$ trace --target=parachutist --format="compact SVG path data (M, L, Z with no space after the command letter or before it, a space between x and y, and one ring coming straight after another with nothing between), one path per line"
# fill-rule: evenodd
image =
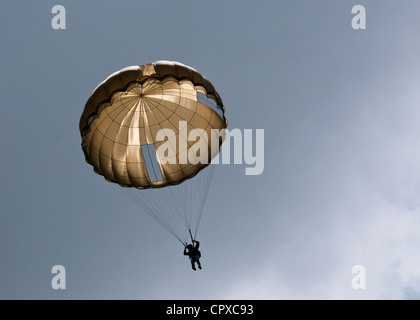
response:
M200 244L198 241L194 240L192 240L193 244L188 244L184 249L184 255L188 255L192 266L193 271L194 270L196 270L195 265L196 262L197 264L199 269L203 269L201 268L201 264L199 260L201 256L201 252L198 249ZM188 248L188 252L187 250Z

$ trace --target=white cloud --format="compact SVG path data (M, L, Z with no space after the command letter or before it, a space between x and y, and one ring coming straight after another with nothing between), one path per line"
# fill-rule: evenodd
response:
M362 106L363 116L357 127L359 134L352 144L358 152L348 161L346 177L341 191L331 205L336 212L334 243L341 256L336 267L336 278L332 296L359 298L374 298L397 299L418 297L420 269L420 132L418 121L420 117L417 81L410 83L402 81L401 93L373 92L373 96ZM367 290L362 293L343 288L338 284L355 263L365 265L367 272Z

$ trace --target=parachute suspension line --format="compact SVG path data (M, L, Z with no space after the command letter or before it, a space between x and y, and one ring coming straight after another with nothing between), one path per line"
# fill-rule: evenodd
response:
M181 184L159 188L153 188L141 190L135 188L119 187L120 190L136 204L169 232L184 245L190 240L195 240L197 235L198 227L202 218L204 206L213 174L215 169L215 165L211 164L203 170L202 170L194 177L185 181Z
M215 165L210 163L210 164L203 173L207 176L204 177L204 183L201 184L202 188L199 198L201 199L201 202L197 202L198 206L198 208L197 213L198 211L197 219L195 227L194 240L196 237L198 227L202 217L204 207L213 175L215 169Z
M163 190L162 194L165 198L165 201L168 203L174 202L176 203L172 205L173 210L176 212L176 216L181 217L183 215L182 211L181 201L183 197L181 196L180 192L176 192L180 189L180 185L176 186L171 186L167 187L167 190Z
M208 167L198 173L197 176L182 183L184 189L178 189L179 193L183 191L184 195L179 194L176 198L182 199L184 207L185 207L184 216L185 227L189 230L191 240L195 240L203 212L204 206L213 174L215 166L211 164Z
M154 218L161 225L183 243L183 244L187 242L189 238L187 230L185 226L184 220L180 212L182 212L182 208L179 208L179 200L183 193L182 188L177 191L178 195L170 197L172 192L180 187L180 185L156 189L138 190L134 188L125 188L121 187L120 189L144 211Z
M197 176L184 182L183 190L179 189L178 191L183 192L185 196L179 195L179 199L183 200L182 201L183 206L184 210L184 217L185 225L187 229L191 229L192 220L194 212L191 208L191 204L197 199L196 198L193 192L194 188L194 184L198 184L200 177Z
M158 214L162 216L162 220L166 221L170 229L172 227L173 232L179 236L176 237L181 238L183 227L180 220L177 218L179 214L178 206L176 202L174 204L174 199L169 197L167 193L169 189L152 189L150 190L146 190L148 193L144 193L145 199L149 199L153 202L155 210ZM166 201L160 201L157 197L161 196L162 194ZM165 208L164 203L168 206ZM138 194L140 198L142 194Z
M137 197L136 197L134 193L131 192L133 191L127 188L121 187L119 189L129 197L135 203L139 206L145 209L147 213L151 216L160 224L166 229L170 232L172 233L172 232L165 222L163 221L159 215L155 214L155 213L148 203L146 202L140 201L142 200Z
M120 187L118 188L127 196L137 205L142 209L146 210L146 212L169 232L178 240L185 246L185 244L178 235L179 233L170 226L159 213L159 210L155 210L158 206L156 205L154 209L149 202L143 200L138 194L138 192L143 192L132 188Z
M148 208L152 208L148 212L154 217L158 217L157 221L161 223L165 228L179 240L183 242L180 236L181 235L180 231L181 229L172 215L173 209L170 203L167 203L168 208L165 208L164 203L159 201L156 197L156 192L158 191L151 189L153 190L135 190L135 197L140 201L140 207L143 208L142 204L148 204Z
M177 210L177 206L172 204L172 202L168 200L165 192L161 192L166 198L165 203L159 200L154 189L150 190L136 190L137 192L130 193L137 199L137 204L142 207L141 203L146 207L149 214L163 226L180 240L180 234L181 227L175 218L172 213L174 209ZM141 152L145 161L146 168L149 178L153 182L162 180L162 176L156 156L154 144L149 144L141 147ZM168 206L165 208L164 203Z
M191 224L193 213L193 212L190 207L193 199L195 199L192 195L192 186L195 181L196 180L192 181L192 180L187 182L186 187L186 197L182 197L184 209L184 216L187 228L191 230Z

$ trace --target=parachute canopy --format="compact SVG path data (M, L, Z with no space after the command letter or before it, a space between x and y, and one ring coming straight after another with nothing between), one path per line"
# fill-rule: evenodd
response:
M80 120L80 130L82 138L82 146L87 162L91 164L96 172L104 176L107 180L121 185L140 188L159 187L169 184L177 184L193 176L208 164L203 163L193 164L189 163L183 164L178 161L174 164L164 164L158 161L159 179L153 178L147 169L143 145L153 145L155 150L165 142L156 140L158 131L165 128L173 131L178 142L180 131L179 124L186 120L188 131L198 128L205 130L210 138L211 129L222 129L227 127L227 121L224 115L225 108L219 95L209 81L191 67L175 62L160 61L146 65L125 68L113 74L100 84L89 98ZM181 153L187 150L177 150L177 157ZM187 149L193 144L188 142Z
M178 62L160 61L149 64L125 68L111 75L97 87L87 101L79 123L83 151L87 162L93 166L95 172L105 177L107 181L116 183L123 187L133 187L139 189L170 187L192 178L209 165L216 142L218 152L223 139L211 140L212 129L222 130L228 127L223 102L211 83L196 70ZM206 196L211 174L207 174L210 178L204 178L201 196L197 186L192 187L190 191L177 191L173 199L165 193L158 193L153 197L140 195L146 190L136 190L142 199L140 205L179 238L178 231L174 231L173 223L178 224L181 218L174 216L178 211L188 221L184 223L187 228L191 228L191 219L194 214L201 214L195 220L199 221L202 213L186 212L190 206L190 211L201 211ZM194 148L195 141L189 141L185 134L194 129L199 129L202 134L196 138L205 141L208 149L208 161L182 161L181 155L193 153L197 158L200 156ZM176 141L185 141L185 145L180 143L172 151L172 159L164 159L158 151L160 147L172 138ZM159 137L159 132L165 132L166 138ZM199 204L189 206L194 200ZM167 205L160 208L165 200ZM156 197L151 204L150 199Z

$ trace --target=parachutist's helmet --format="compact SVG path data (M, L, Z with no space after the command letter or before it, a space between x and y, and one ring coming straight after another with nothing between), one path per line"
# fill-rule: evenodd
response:
M192 250L193 248L193 247L190 243L188 246L187 244L187 249Z

